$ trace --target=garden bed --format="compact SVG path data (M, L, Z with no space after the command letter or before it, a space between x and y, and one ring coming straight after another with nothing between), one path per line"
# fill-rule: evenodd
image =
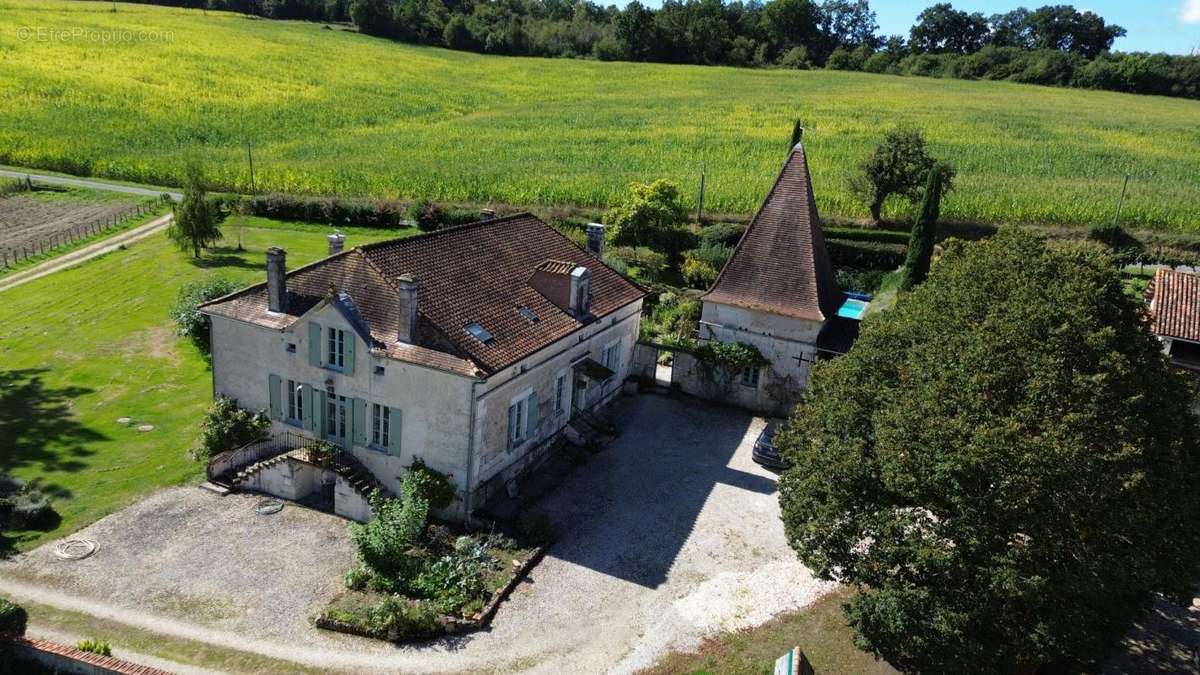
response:
M544 555L546 546L530 548L488 548L495 557L498 565L484 579L485 588L493 589L489 598L465 603L456 614L439 612L434 600L413 598L397 593L387 593L368 588L348 589L334 598L324 610L313 619L314 625L322 629L388 641L399 642L427 639L442 635L482 629L490 623L500 605Z

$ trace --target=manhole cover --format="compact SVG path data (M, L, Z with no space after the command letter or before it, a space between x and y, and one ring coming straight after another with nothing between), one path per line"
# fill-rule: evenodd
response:
M57 544L55 550L55 555L59 558L65 560L81 560L90 556L97 550L98 546L95 541L84 539L73 539L63 541Z
M137 427L138 432L149 432L153 430L155 426L147 424L144 424Z
M278 513L284 508L284 502L279 499L265 499L258 502L255 508L256 512L262 515L270 515Z

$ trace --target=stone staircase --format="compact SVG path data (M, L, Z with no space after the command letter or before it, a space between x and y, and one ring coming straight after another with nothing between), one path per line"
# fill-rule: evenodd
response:
M238 490L246 482L262 471L266 469L286 461L293 452L284 453L246 466L236 471L232 476L228 478L227 483L232 490Z
M378 490L386 497L392 497L391 492L378 482L372 474L351 454L341 451L333 456L328 468L341 477L357 492L365 498L369 497L374 490ZM311 463L308 448L302 448L289 451L246 466L236 472L226 481L231 489L237 490L257 474L290 459Z

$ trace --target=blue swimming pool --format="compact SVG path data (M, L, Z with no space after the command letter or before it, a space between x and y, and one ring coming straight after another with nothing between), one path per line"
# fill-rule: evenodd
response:
M869 306L869 302L850 296L838 310L837 315L840 317L857 320L861 320Z

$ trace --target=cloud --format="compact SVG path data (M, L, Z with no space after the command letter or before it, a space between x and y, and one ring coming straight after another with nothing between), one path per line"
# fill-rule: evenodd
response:
M1183 0L1180 15L1181 22L1186 23L1200 23L1200 0Z

